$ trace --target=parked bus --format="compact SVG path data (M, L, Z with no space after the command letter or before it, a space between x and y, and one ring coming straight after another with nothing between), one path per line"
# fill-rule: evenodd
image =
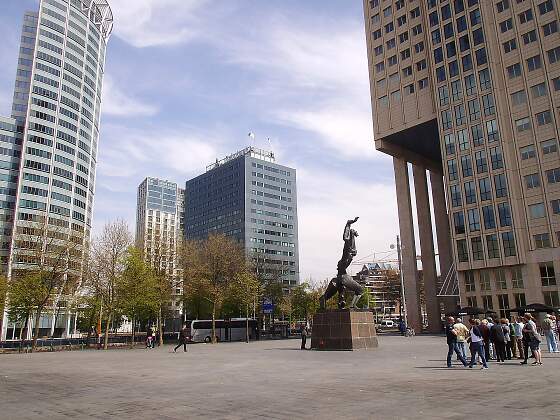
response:
M246 332L247 320L244 318L236 318L229 320L215 320L216 335L217 341L242 341L246 339ZM191 340L194 342L211 342L212 330L212 320L195 320L191 322ZM256 319L249 319L249 339L256 339L258 325Z

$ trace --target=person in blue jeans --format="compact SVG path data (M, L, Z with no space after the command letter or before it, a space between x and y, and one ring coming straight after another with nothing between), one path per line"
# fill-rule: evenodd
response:
M484 343L483 339L482 334L477 324L476 320L470 318L469 323L471 326L470 334L471 342L471 360L468 368L473 368L474 363L475 365L477 354L481 360L483 365L482 369L488 369L488 367L485 356Z
M466 368L467 363L460 350L458 345L457 338L457 332L454 327L454 317L447 317L447 323L445 329L446 334L447 338L448 349L447 360L447 367L452 368L451 359L454 351L457 357L463 364Z

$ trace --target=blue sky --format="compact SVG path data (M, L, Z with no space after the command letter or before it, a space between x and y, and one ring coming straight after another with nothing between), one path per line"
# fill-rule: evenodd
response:
M133 230L135 222L136 188L145 176L155 176L181 183L201 173L207 164L248 145L248 131L256 133L255 146L269 148L265 139L269 136L278 162L296 168L298 172L300 278L320 281L335 274L342 246L341 235L346 219L359 215L358 259L387 250L398 230L392 164L390 158L374 150L362 1L333 0L319 1L284 0L280 2L240 0L109 0L115 16L115 29L108 45L94 215L94 231L99 231L105 222L119 218L125 219ZM37 8L38 0L3 0L0 21L0 115L9 115L15 74L20 27L23 11Z

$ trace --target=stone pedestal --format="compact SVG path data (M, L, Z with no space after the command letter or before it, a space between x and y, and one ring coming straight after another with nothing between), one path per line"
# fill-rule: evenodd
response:
M378 340L376 334L373 315L370 311L351 309L345 309L341 310L327 310L319 312L313 317L313 321L311 341L311 348L317 350L361 350L372 349L378 347Z

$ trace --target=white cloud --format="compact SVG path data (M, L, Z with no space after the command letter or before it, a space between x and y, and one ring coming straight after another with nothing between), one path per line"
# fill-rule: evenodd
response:
M107 75L104 80L102 96L102 113L105 115L110 115L120 117L140 117L153 116L158 113L158 108L155 106L147 104L126 93Z
M234 36L223 52L229 61L257 73L259 81L253 93L270 106L263 106L263 118L290 127L301 129L313 134L310 138L317 140L340 157L347 159L372 159L379 155L374 152L366 50L363 29L354 22L344 22L334 26L331 22L319 25L276 18L265 21L254 29L257 35L250 37ZM332 28L351 28L337 31Z
M200 24L200 13L207 9L208 0L117 0L112 3L112 8L115 18L115 34L120 38L136 47L147 47L169 45L175 45L192 39L199 33L198 29Z
M298 207L299 229L300 277L302 281L313 275L313 281L318 282L336 275L336 266L342 251L342 231L347 220L356 216L361 218L354 226L360 235L357 239L358 254L355 261L368 257L373 258L372 253L388 250L398 231L395 191L392 186L357 181L339 174L317 171L308 171L299 169L298 174ZM354 274L362 267L354 265L349 268Z
M204 171L206 164L210 163L223 152L222 141L210 134L195 130L191 127L184 127L180 130L170 130L150 128L140 131L114 125L105 125L101 136L98 168L99 182L106 188L113 191L126 191L130 187L127 182L137 183L146 176L172 177L178 182L184 182L187 176Z

